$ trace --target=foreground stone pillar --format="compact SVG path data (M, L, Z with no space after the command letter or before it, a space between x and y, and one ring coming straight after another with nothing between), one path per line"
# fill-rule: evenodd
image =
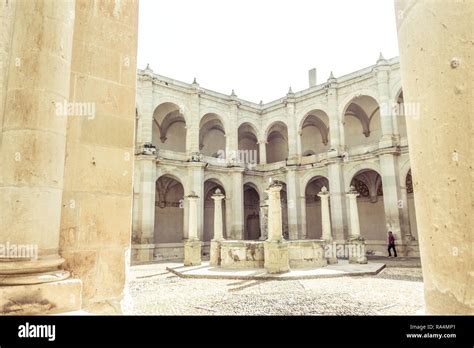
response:
M359 263L363 264L367 263L367 259L365 255L365 240L361 237L360 232L359 216L358 211L357 202L357 198L359 195L354 186L350 186L350 191L346 193L349 200L350 226L350 233L349 238L347 244L349 248L349 263Z
M331 225L330 219L329 200L329 192L325 186L323 186L320 193L317 194L321 199L321 206L322 228L322 239L326 241L326 248L332 248L333 246L332 242ZM327 258L328 264L333 264L337 263L337 259L335 252L329 252L331 256ZM326 250L327 252L332 251L330 250Z
M189 219L188 228L188 238L184 242L184 265L188 266L201 265L201 242L198 237L198 230L197 226L198 222L197 213L197 201L199 197L192 191L191 194L187 196L188 200Z
M472 97L473 81L472 48L474 5L472 1L400 1L395 1L400 53L400 64L405 106L409 103L419 103L422 114L406 116L413 179L419 243L424 282L426 313L431 314L474 314L473 234L474 216L472 212L473 201L472 168L474 155L473 136L473 101Z
M282 232L282 214L280 197L280 193L282 186L278 181L274 181L270 186L268 190L269 198L268 225L268 238L264 243L264 266L268 273L281 273L289 271L289 262L288 245L286 241L284 240Z
M220 243L223 239L223 232L222 209L222 201L225 197L222 193L218 187L212 197L214 201L214 235L211 241L210 250L210 265L215 266L220 265L221 259Z
M2 252L0 256L0 314L39 314L75 310L81 308L81 282L77 280L67 280L69 272L62 270L63 258L59 256L60 220L61 215L66 135L67 110L62 109L69 99L70 75L74 17L74 1L53 2L41 0L35 1L21 0L11 3L17 9L13 21L13 36L6 39L11 39L10 60L6 90L0 153L0 244Z

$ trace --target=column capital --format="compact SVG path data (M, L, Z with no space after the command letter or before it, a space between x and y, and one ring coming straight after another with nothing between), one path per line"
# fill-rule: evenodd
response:
M320 189L322 190L316 195L319 196L321 198L323 198L328 199L330 194L329 193L329 192L326 186L324 186Z
M218 187L215 191L215 192L211 197L213 200L218 201L219 201L225 198L225 196Z
M186 196L186 198L188 198L190 200L196 200L200 197L193 191L191 191L189 195Z
M355 198L359 196L360 195L358 191L357 191L353 185L351 185L349 191L347 192L346 193L347 196L349 196L349 198Z

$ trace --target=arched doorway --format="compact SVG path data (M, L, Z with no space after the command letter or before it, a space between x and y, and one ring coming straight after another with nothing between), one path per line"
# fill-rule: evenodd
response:
M376 100L369 96L363 95L354 98L347 106L344 111L344 135L345 145L348 147L378 143L382 135L380 120L380 109Z
M255 240L259 239L261 235L260 230L260 198L257 189L253 185L248 183L244 185L244 240Z
M203 242L209 242L214 236L214 211L215 203L212 197L216 190L220 189L223 194L226 195L225 189L221 183L217 180L213 179L205 180L204 187L204 221ZM222 210L223 232L223 236L226 237L226 209L225 198L222 201Z
M287 127L284 123L279 121L271 125L268 130L267 133L266 155L267 163L272 163L276 162L283 161L288 158L288 132Z
M329 119L326 113L320 110L314 110L306 115L301 126L301 148L303 156L306 156L314 154L318 154L329 150Z
M199 145L200 151L203 155L213 157L225 159L226 143L226 139L224 126L222 121L220 117L216 114L212 113L208 113L202 118L200 122L199 139Z
M186 121L178 106L173 103L167 102L159 105L155 110L153 115L152 138L152 142L156 148L166 150L177 152L186 152Z
M306 239L321 239L322 235L322 227L321 204L321 199L318 195L324 185L327 188L329 188L329 184L327 178L320 176L315 176L310 180L306 186L305 192L306 216Z
M378 241L385 243L387 231L383 198L382 181L380 174L373 170L369 169L359 171L352 179L351 184L359 194L357 201L359 216L360 228L361 236L367 240Z
M244 158L244 162L248 164L255 164L260 163L259 144L258 145L257 133L255 127L249 123L244 123L239 126L238 131L238 149L240 153L240 159Z
M183 239L184 203L184 190L182 184L175 178L168 175L163 175L156 182L155 205L155 220L154 233L155 243L181 243Z

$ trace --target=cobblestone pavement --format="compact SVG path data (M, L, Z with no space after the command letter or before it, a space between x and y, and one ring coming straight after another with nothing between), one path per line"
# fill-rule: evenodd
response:
M162 263L149 265L133 266L129 275L129 308L126 314L148 315L152 314L161 315L403 315L414 314L423 308L423 287L421 270L419 260L406 258L390 259L382 259L388 265L382 272L375 276L346 277L326 279L280 281L200 279L183 279L166 271L166 267L174 267L182 265L178 263ZM382 260L377 258L376 263Z

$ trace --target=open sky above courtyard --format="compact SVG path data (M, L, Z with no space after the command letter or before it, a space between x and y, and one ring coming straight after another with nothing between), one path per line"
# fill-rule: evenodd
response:
M230 94L233 88L240 98L256 102L268 102L284 96L290 87L295 91L308 88L308 69L317 68L317 84L326 81L331 71L337 77L374 64L381 51L387 59L398 55L395 16L392 0L236 0L140 0L139 29L138 68L144 68L148 62L156 73L191 83L195 76L202 87Z

